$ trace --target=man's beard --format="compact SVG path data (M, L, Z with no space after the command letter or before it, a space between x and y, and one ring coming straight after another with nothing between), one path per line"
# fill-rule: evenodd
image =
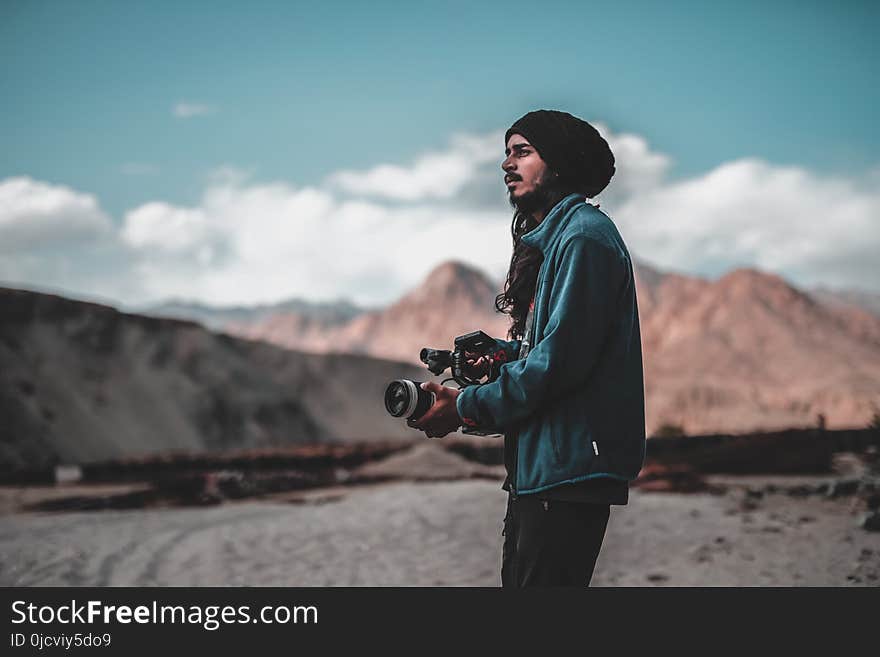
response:
M533 190L515 199L510 192L508 198L510 205L520 213L528 215L532 215L541 211L548 212L565 194L558 184L558 177L546 175L535 185Z

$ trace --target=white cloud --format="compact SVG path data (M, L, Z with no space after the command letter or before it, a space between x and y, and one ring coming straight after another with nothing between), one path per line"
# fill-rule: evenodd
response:
M803 285L825 284L880 288L880 283L880 198L880 192L865 179L819 175L797 167L779 167L757 159L742 159L722 165L699 177L638 191L612 211L633 252L659 266L707 274L719 274L737 266L749 266L780 273Z
M129 261L124 246L119 243L114 225L94 196L65 187L22 177L0 180L0 282L7 285L42 289L75 295L100 301L126 299L132 292Z
M501 144L503 140L503 131L482 136L456 135L452 137L450 147L444 151L427 153L421 156L410 166L382 164L365 171L342 170L328 177L329 184L351 194L376 197L399 201L417 201L435 199L445 200L453 198L476 174L479 169L492 162L500 162L503 158Z
M208 172L205 178L206 186L240 186L254 178L255 171L227 164L215 168Z
M409 166L389 165L360 172L340 171L315 188L255 180L253 173L226 166L209 176L201 200L189 208L158 200L131 209L115 229L92 195L20 177L0 182L0 280L59 286L138 304L173 296L221 304L269 302L293 296L316 299L346 296L365 304L387 303L415 285L434 265L451 258L471 262L499 280L509 264L511 211L505 200L501 174L503 132L475 136L459 135L452 138L447 149L418 158ZM859 177L823 176L798 167L780 167L753 158L729 162L697 177L675 181L669 179L670 160L637 135L614 134L599 124L616 155L618 173L598 200L617 223L633 255L666 268L713 275L737 266L753 266L780 273L797 283L880 288L880 192L880 169ZM40 244L60 245L51 255ZM79 250L68 246L79 240Z
M614 134L601 121L592 123L607 141L615 157L615 174L605 191L596 197L601 204L612 204L636 195L642 194L658 187L668 174L672 161L667 155L653 151L643 137L628 133Z
M187 252L203 245L210 240L210 227L203 210L180 208L159 202L151 202L127 213L121 232L121 237L124 242L137 249L155 248L167 252Z
M449 212L428 204L403 207L389 207L369 201L338 199L324 189L293 187L284 183L256 185L214 185L207 190L198 208L182 208L153 202L127 214L123 234L127 243L138 250L137 273L146 298L155 299L173 296L201 299L212 303L253 303L295 296L316 299L346 296L365 304L385 302L402 293L438 263L455 256L500 272L510 255L497 237L506 231L508 213ZM208 248L220 258L200 259L199 248ZM460 244L449 237L453 233L470 236Z
M18 252L37 249L100 237L110 232L112 224L109 218L100 208L95 196L73 190L68 187L34 180L28 177L13 177L0 182L0 253Z
M185 119L211 114L215 112L216 108L205 103L181 101L175 104L172 109L172 112L175 117Z

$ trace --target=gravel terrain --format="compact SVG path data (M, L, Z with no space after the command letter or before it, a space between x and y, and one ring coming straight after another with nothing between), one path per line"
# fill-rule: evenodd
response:
M240 585L261 586L498 586L505 496L497 481L475 479L444 482L398 482L278 495L272 498L203 508L53 513L10 513L8 499L0 516L0 585L197 586ZM593 582L596 586L877 586L880 573L880 534L859 527L862 511L854 498L796 497L783 492L747 497L741 481L728 484L726 494L682 494L632 491L628 507L614 507ZM5 488L0 497L8 498L15 491Z

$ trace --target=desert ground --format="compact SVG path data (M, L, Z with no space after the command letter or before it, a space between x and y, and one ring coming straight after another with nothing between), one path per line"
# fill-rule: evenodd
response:
M64 494L63 490L3 486L0 497L0 585L7 586L477 586L494 587L500 585L501 533L506 495L497 480L481 478L430 482L401 481L284 493L211 507L77 512L20 512L20 507L31 499ZM713 492L688 493L650 492L632 489L628 506L614 506L592 584L596 586L876 586L880 581L880 533L861 528L864 510L853 497L792 493L830 480L822 477L725 477L712 478Z

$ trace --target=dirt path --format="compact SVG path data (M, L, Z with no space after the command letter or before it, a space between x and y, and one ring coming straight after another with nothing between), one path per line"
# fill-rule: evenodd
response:
M441 483L392 483L356 489L316 492L310 504L277 500L231 504L211 508L7 515L0 517L0 585L186 585L319 586L498 585L505 495L494 481L475 480ZM613 507L609 530L596 569L593 585L617 586L670 585L877 585L880 572L880 533L870 533L858 527L858 511L849 499L795 498L782 493L763 496L752 509L743 509L738 491L723 495L632 492L628 507Z

